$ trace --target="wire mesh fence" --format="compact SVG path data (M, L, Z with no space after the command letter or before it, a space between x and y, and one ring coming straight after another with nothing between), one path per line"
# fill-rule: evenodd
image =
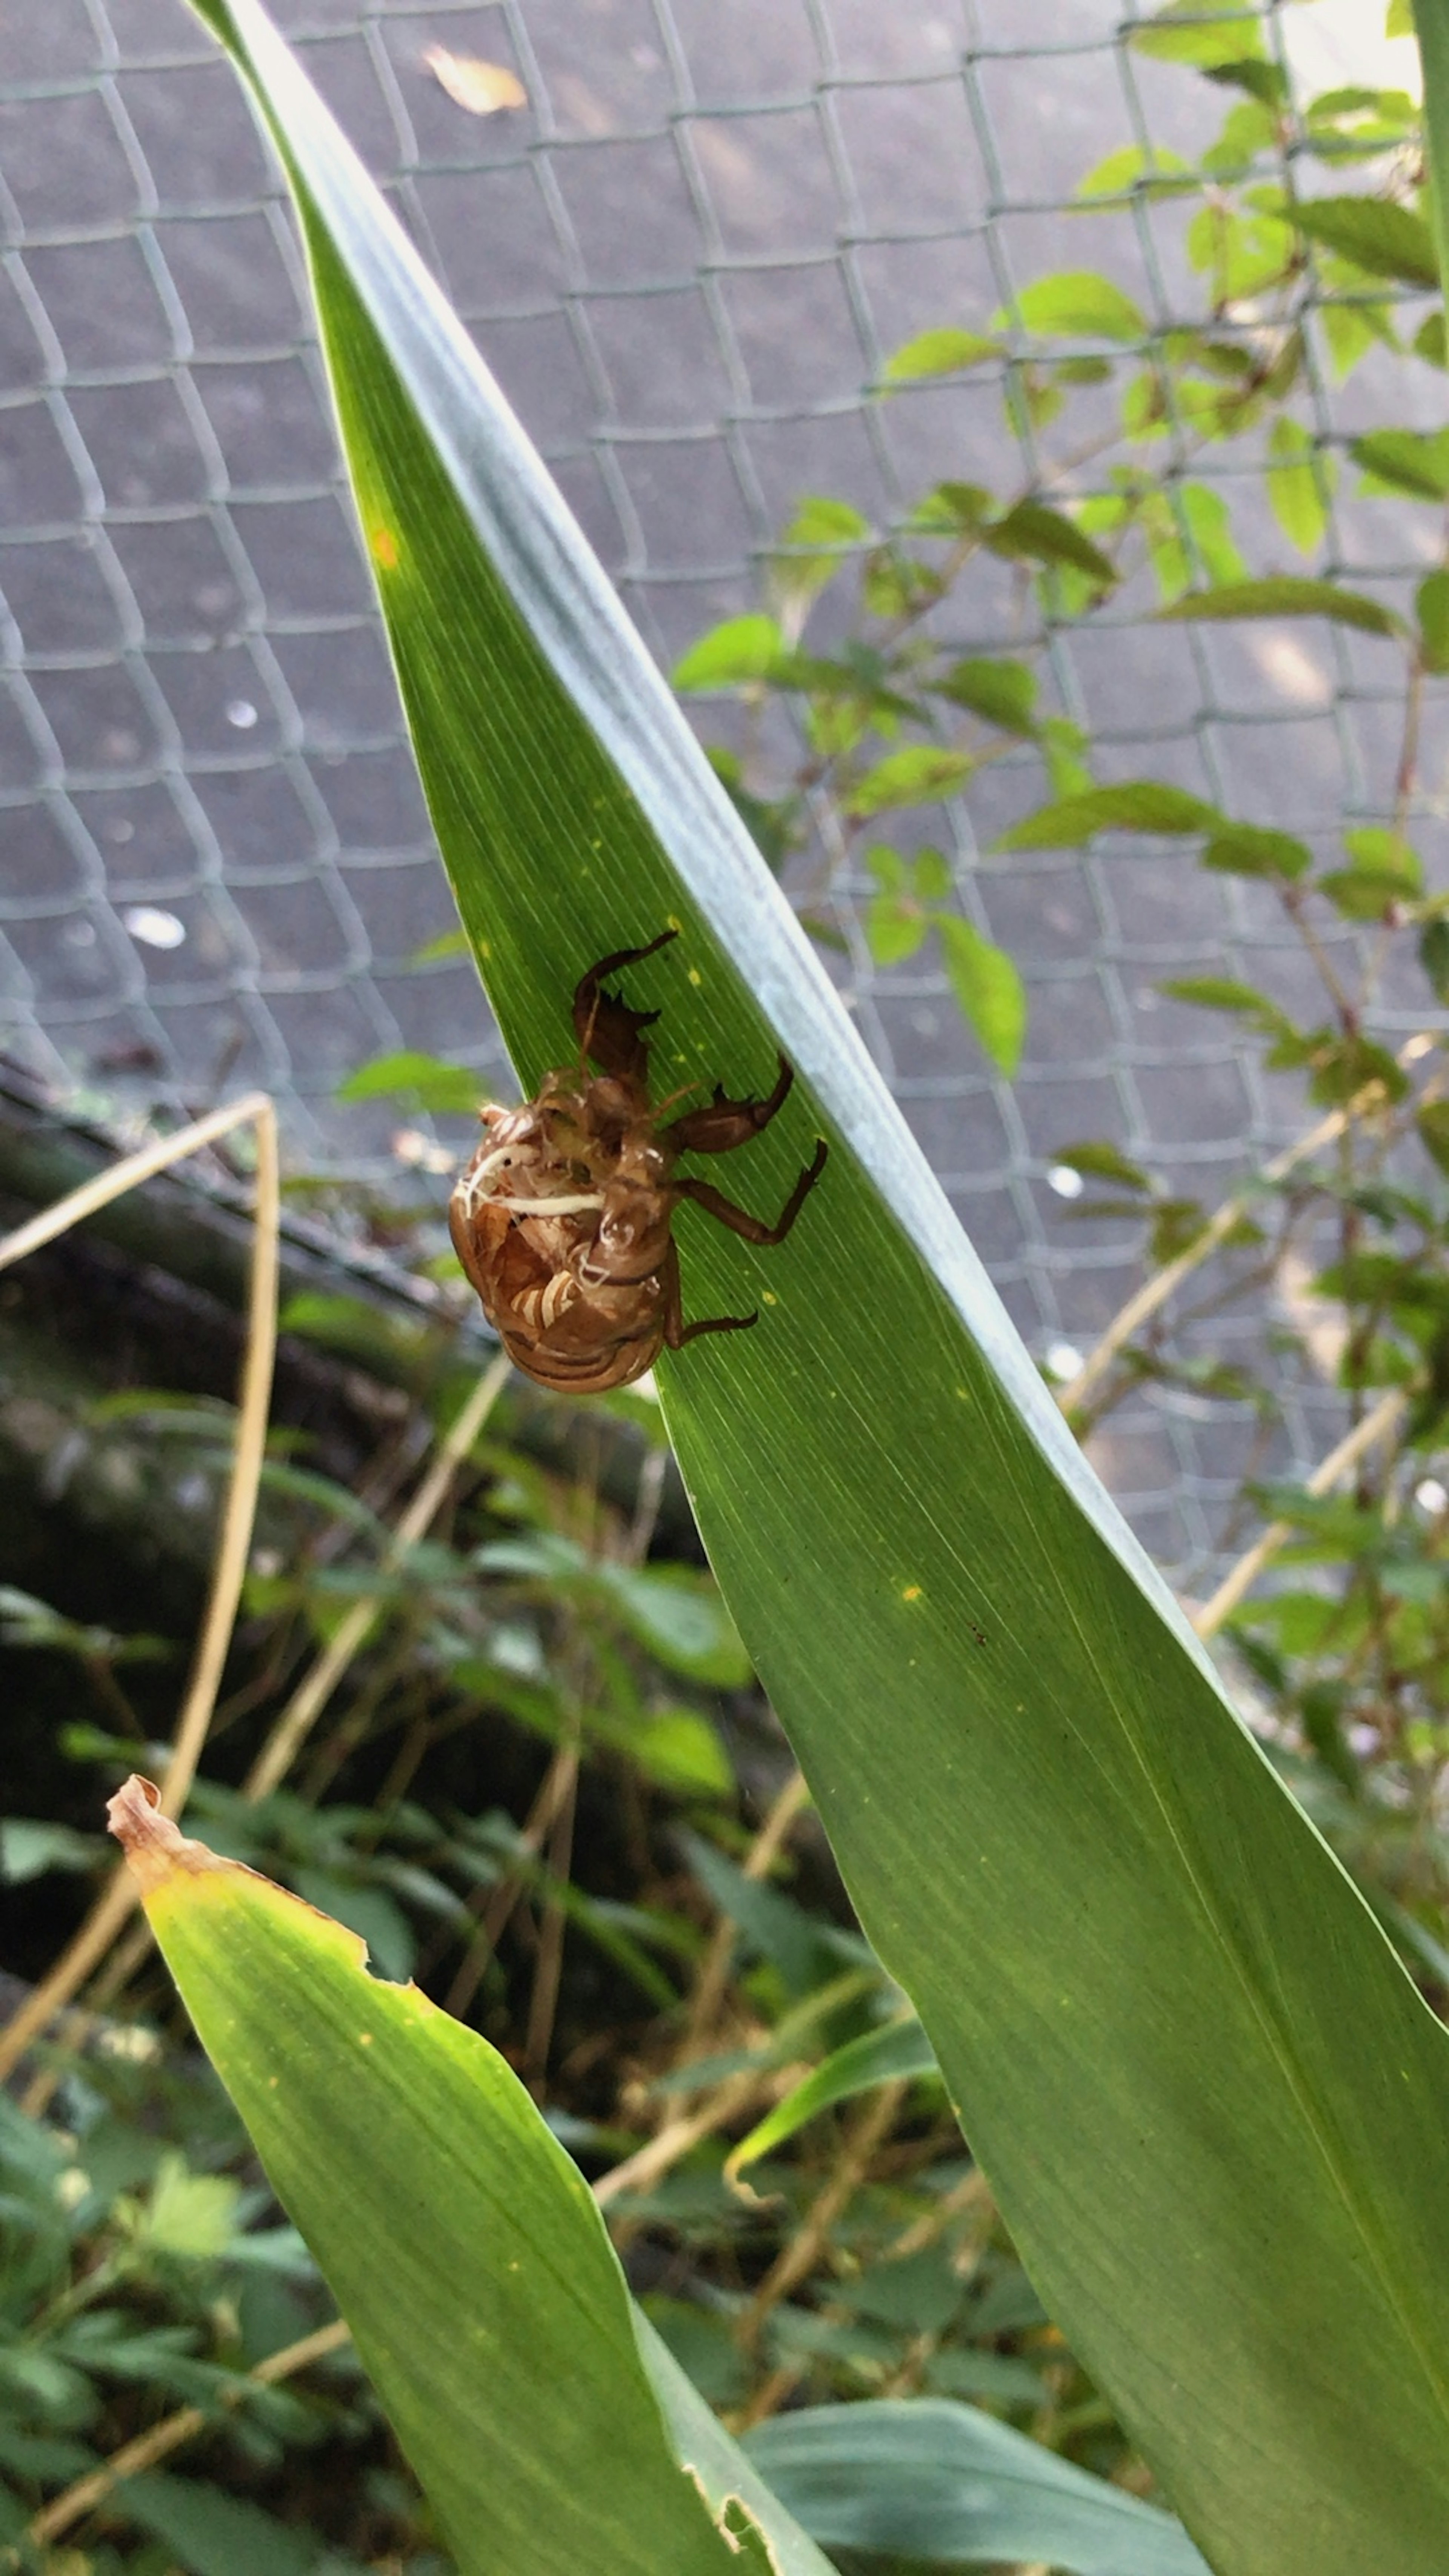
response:
M49 0L0 34L0 1049L68 1100L128 1119L195 1110L245 1084L277 1095L294 1169L396 1181L395 1116L334 1100L337 1081L369 1055L419 1045L508 1081L467 966L420 956L452 922L347 501L285 196L231 72L179 0ZM1024 24L1014 1L502 0L434 6L291 0L275 14L455 301L662 661L756 598L758 563L803 492L841 496L883 524L943 474L1006 487L1030 474L992 378L871 398L888 351L943 320L979 328L1027 277L1079 261L1073 189L1111 144L1147 134L1183 150L1202 140L1211 105L1127 49L1115 0L1050 0ZM873 967L848 910L846 990L864 1033L1034 1350L1089 1343L1134 1283L1119 1231L1068 1225L1049 1177L1063 1143L1099 1134L1209 1201L1288 1128L1295 1108L1228 1039L1161 1003L1158 981L1286 946L1283 926L1251 887L1203 876L1172 849L1045 854L982 873L978 853L1043 791L1027 750L953 813L962 904L1023 966L1033 1006L1024 1064L1012 1087L991 1078L936 973ZM1239 641L1150 626L1135 589L1051 648L1060 705L1090 727L1104 777L1151 774L1314 837L1382 806L1394 715L1370 648L1263 629ZM1100 1460L1151 1547L1180 1567L1210 1552L1252 1425L1161 1394L1113 1417ZM1089 253L1161 321L1185 294L1180 225L1169 208L1126 203L1094 217ZM1337 560L1392 583L1422 569L1401 510L1357 502L1339 516ZM1317 79L1358 70L1363 15L1319 5L1265 14L1274 45L1318 46ZM428 67L434 44L515 73L527 106L480 119L463 111ZM1307 1380L1287 1393L1285 1452L1321 1453L1332 1399ZM998 644L1020 606L1002 585L973 590L964 647ZM1343 396L1312 382L1318 432L1340 435L1374 399L1372 368ZM1236 499L1251 523L1262 475L1249 458ZM1389 992L1385 1031L1411 1025Z

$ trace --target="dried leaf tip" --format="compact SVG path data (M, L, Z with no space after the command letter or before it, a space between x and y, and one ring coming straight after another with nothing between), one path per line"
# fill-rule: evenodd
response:
M133 1773L107 1803L108 1830L117 1838L145 1896L163 1882L178 1866L194 1870L220 1865L206 1847L183 1836L174 1822L160 1811L161 1792L153 1782Z

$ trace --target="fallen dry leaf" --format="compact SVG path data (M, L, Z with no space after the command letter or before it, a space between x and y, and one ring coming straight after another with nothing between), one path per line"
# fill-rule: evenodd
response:
M459 56L434 43L425 49L422 60L451 99L468 113L483 116L527 106L527 92L510 69L478 58Z

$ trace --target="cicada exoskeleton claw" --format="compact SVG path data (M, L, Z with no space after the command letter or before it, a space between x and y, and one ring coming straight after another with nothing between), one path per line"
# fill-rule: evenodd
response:
M647 1031L659 1014L634 1009L602 980L651 956L678 935L670 929L644 946L611 952L586 971L575 988L571 1013L581 1052L577 1067L548 1073L536 1097L514 1109L484 1106L484 1139L451 1194L450 1227L457 1254L512 1359L528 1376L553 1389L588 1394L627 1384L647 1371L664 1347L675 1351L702 1334L749 1329L756 1314L685 1320L672 1213L684 1198L752 1245L774 1246L786 1238L824 1167L828 1149L822 1140L773 1225L737 1206L706 1180L674 1176L679 1155L726 1153L758 1136L784 1106L794 1073L782 1054L774 1087L765 1098L731 1098L717 1085L710 1105L664 1122L650 1103Z

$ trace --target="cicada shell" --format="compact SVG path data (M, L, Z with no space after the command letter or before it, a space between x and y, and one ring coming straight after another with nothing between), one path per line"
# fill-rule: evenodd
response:
M769 1097L732 1099L717 1087L711 1105L661 1124L649 1100L647 1030L658 1014L638 1012L604 987L602 978L652 955L677 934L670 930L647 946L606 955L580 979L572 999L580 1050L578 1067L548 1073L535 1099L513 1109L483 1108L484 1140L452 1191L449 1226L460 1260L512 1359L530 1378L557 1390L590 1394L630 1383L648 1370L664 1347L675 1351L700 1334L748 1329L757 1314L684 1321L672 1212L687 1197L739 1236L759 1246L783 1242L825 1166L823 1141L772 1226L728 1201L707 1182L674 1174L681 1153L724 1153L758 1135L780 1110L792 1086L793 1070L783 1056Z

